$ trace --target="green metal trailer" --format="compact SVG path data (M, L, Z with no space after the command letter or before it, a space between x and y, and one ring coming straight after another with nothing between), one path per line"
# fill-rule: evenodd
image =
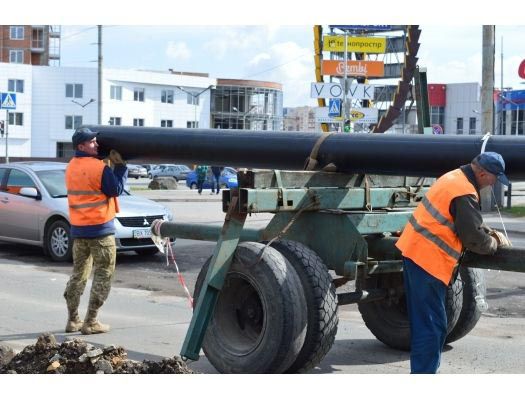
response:
M404 295L401 255L395 246L397 238L433 179L345 174L341 173L255 170L246 170L238 173L239 188L221 192L225 220L222 228L201 224L161 223L160 236L217 241L213 254L202 268L196 283L194 314L181 351L182 358L198 360L201 348L217 370L223 373L292 373L306 371L318 365L331 348L337 332L338 322L337 310L339 305L356 303L367 327L382 342L397 349L410 350L409 324ZM448 334L447 343L460 339L472 330L486 307L483 268L522 271L524 249L500 249L495 256L480 256L467 252L463 258L458 279L448 288L447 299ZM249 214L262 212L275 214L267 226L257 229L244 227Z

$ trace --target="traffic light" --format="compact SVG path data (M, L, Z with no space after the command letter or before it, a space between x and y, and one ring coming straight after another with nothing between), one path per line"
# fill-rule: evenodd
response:
M351 131L351 127L350 122L352 122L348 119L346 119L344 125L344 132L348 133L349 132Z
M0 120L0 133L3 137L4 133L4 121L2 120Z

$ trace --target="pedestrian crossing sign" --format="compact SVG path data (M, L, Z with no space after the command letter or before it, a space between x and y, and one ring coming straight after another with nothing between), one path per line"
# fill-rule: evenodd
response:
M340 117L341 115L341 99L329 99L329 105L328 116L331 117Z
M0 103L0 108L9 110L10 109L16 109L16 94L14 93L6 92L8 93L3 93L1 94Z

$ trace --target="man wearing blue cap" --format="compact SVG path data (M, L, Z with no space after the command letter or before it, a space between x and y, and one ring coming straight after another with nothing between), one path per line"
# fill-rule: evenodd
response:
M505 175L505 164L501 155L494 152L486 152L475 157L470 163L443 175L434 183L414 212L396 244L403 256L403 273L408 314L410 322L411 356L411 373L436 373L440 364L441 354L447 335L446 298L447 286L452 283L462 254L466 249L479 254L494 254L499 246L511 245L502 234L484 226L480 208L480 190L493 185L498 180L505 185L509 186L509 181Z
M78 128L71 138L76 153L67 166L65 177L68 197L69 213L73 243L73 271L64 293L68 310L68 320L65 331L70 332L80 331L84 334L92 334L108 332L110 326L97 321L97 312L109 295L116 262L116 251L114 217L119 210L117 197L123 192L127 176L127 168L119 153L111 149L109 160L114 164L112 169L98 158L98 146L96 138L97 133L87 128ZM81 297L93 267L94 273L87 313L84 322L79 318L78 309Z

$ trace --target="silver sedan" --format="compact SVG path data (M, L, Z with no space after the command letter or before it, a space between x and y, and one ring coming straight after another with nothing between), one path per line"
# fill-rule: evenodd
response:
M67 261L72 259L72 242L70 238L70 229L65 181L65 169L68 164L53 162L19 162L0 165L0 240L40 246L54 261ZM132 250L139 254L155 254L158 250L151 240L150 225L154 219L172 220L172 214L167 208L148 199L127 194L119 197L120 210L115 219L117 251Z

